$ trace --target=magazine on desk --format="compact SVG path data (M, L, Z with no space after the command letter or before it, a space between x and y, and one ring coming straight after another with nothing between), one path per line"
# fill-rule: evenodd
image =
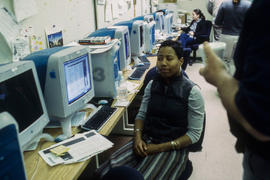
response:
M79 162L84 161L112 147L113 143L98 133L94 130L92 130L87 132L79 134L76 134L74 137L53 145L43 150L39 151L39 154L44 160L48 165L53 166L60 164L67 164ZM63 150L61 151L63 152L59 152L59 149ZM59 153L56 152L58 151Z

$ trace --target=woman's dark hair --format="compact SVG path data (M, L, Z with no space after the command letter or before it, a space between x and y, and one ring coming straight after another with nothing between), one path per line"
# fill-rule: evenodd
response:
M194 12L198 15L199 15L201 19L205 20L205 16L204 15L200 9L194 9L193 12Z
M166 46L171 47L174 49L174 50L178 58L179 59L183 57L184 53L181 43L177 41L171 40L165 40L167 41L162 42L159 48L159 50L163 47L168 47Z

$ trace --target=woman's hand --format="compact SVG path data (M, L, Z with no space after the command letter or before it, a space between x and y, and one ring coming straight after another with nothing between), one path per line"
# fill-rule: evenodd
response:
M194 36L194 32L193 31L189 31L188 35L189 34L192 38Z
M136 155L143 157L147 156L147 151L146 153L147 149L147 145L146 144L141 138L137 137L134 139L134 151Z

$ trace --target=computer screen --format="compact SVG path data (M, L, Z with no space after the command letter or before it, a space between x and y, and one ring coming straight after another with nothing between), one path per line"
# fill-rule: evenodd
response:
M170 34L172 30L173 15L173 13L168 13L164 18L164 20L165 30L164 30L166 34Z
M91 88L91 82L89 67L88 54L85 54L81 56L72 60L68 61L64 63L64 69L66 80L66 87L68 103L70 104L88 92Z
M129 58L131 54L130 49L130 39L129 34L127 31L124 35L125 45L126 59L130 59Z
M133 61L134 59L135 65L137 65L141 63L138 57L143 55L144 43L143 39L144 33L143 35L144 30L144 26L143 25L144 21L135 19L133 20L120 22L115 24L114 26L128 26L130 37L131 53Z
M91 57L89 53L89 49L87 47L79 46L72 47L56 47L36 52L31 54L24 58L24 60L33 60L37 68L38 73L44 95L45 102L47 107L49 117L51 121L60 121L64 134L63 139L71 136L71 120L72 116L84 106L94 97L94 88L93 81Z
M38 135L42 133L43 129L47 124L49 120L46 108L40 86L35 67L32 62L16 62L0 66L0 112L6 111L10 113L16 120L19 126L19 139L22 150L25 150Z
M140 26L140 47L143 47L144 42L143 33L143 26Z
M153 44L155 43L155 21L152 21L146 24L144 34L145 34L144 38L145 36L144 51L146 53L152 53Z
M164 22L164 17L163 12L156 12L155 18L156 24L156 29L160 31L160 32L164 32L164 27L165 29L164 25L165 27Z

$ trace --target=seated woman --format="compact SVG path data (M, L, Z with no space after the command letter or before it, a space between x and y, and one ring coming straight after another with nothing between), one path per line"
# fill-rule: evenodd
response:
M102 175L106 174L110 169L119 166L128 166L133 168L140 172L146 179L178 179L185 168L188 160L188 156L189 152L188 147L199 140L203 128L204 114L204 102L198 87L190 80L182 74L181 66L183 62L183 50L180 43L176 41L168 40L162 43L159 50L156 64L159 74L152 80L148 84L145 90L141 106L135 120L134 139L112 154L111 158L97 170Z
M201 35L203 35L207 34L208 32L208 31L204 15L200 9L194 9L192 13L192 17L193 19L191 23L188 27L180 29L184 32L182 32L178 39L182 44L183 48L186 48L191 46L194 44L200 44L204 42L204 41L208 41L208 37L207 39L204 35L203 38Z

